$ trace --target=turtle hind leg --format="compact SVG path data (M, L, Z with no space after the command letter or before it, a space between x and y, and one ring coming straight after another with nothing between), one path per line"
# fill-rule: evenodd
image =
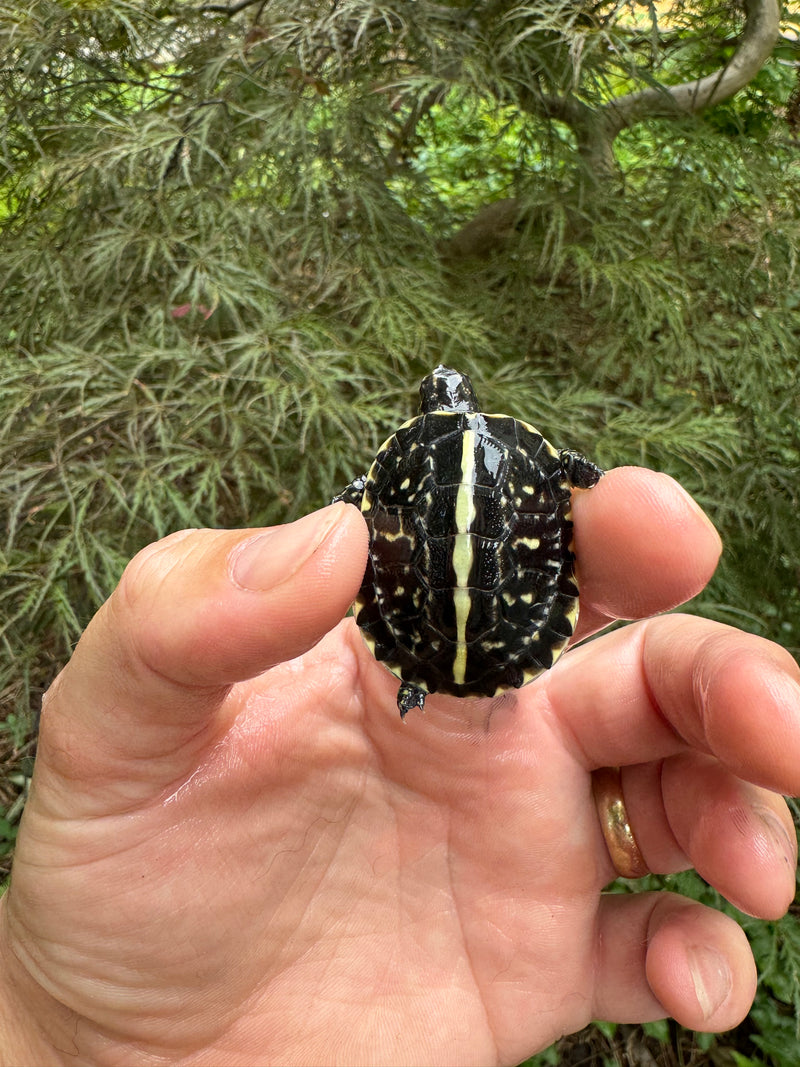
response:
M425 699L427 694L425 690L420 687L408 682L403 682L398 691L397 702L401 718L404 720L409 711L416 707L424 710Z
M559 455L562 465L571 486L583 489L590 488L596 484L604 473L602 469L590 461L580 453L571 449L561 449Z
M366 474L355 479L340 493L336 495L332 498L331 503L335 503L342 502L352 504L360 508L362 499L364 493L367 476Z

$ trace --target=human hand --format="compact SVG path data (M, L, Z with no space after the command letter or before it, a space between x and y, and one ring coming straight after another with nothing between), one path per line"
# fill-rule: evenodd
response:
M363 575L367 531L355 508L337 505L266 533L198 531L171 536L138 555L46 697L35 776L0 926L5 1030L0 1049L12 1063L514 1063L594 1018L644 1020L671 1014L691 1028L726 1029L741 1019L753 1000L753 959L739 926L723 915L669 893L602 896L614 874L592 799L591 772L606 765L622 765L626 803L646 864L657 873L694 866L742 910L764 917L780 916L793 897L796 850L792 821L778 792L800 793L800 691L797 665L777 645L686 615L649 618L571 650L538 682L494 702L434 697L402 724L395 708L396 679L370 657L346 611ZM648 471L620 468L573 502L583 602L579 639L619 617L646 617L687 600L704 585L716 565L720 541L676 483Z

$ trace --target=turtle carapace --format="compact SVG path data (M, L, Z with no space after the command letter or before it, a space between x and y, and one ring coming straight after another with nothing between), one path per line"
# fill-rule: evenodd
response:
M334 499L359 505L370 532L368 564L353 612L370 651L401 680L397 701L402 718L415 706L422 708L427 694L442 692L460 696L488 696L529 683L554 664L574 632L579 609L572 548L571 489L595 486L603 471L574 450L553 448L534 427L506 415L481 413L469 376L441 365L422 381L420 414L400 427L381 447L369 471Z

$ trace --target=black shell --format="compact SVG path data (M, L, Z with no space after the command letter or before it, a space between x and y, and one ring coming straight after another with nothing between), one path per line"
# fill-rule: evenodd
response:
M572 485L591 486L602 472L576 452L555 450L532 426L507 416L480 413L468 377L440 366L422 384L423 413L403 426L383 444L365 479L356 480L339 498L359 504L372 536L368 561L354 615L373 654L404 682L398 700L402 714L423 703L426 692L489 696L527 684L553 665L573 634L578 612L578 589L575 581L570 506Z

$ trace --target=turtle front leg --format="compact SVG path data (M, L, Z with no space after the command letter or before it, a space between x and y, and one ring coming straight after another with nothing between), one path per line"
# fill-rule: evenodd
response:
M397 702L401 718L404 720L409 711L416 707L423 711L427 692L420 687L408 682L403 682L398 691Z
M343 491L332 498L331 503L342 502L352 504L360 508L365 487L367 475L356 478Z
M583 489L590 488L596 484L603 475L603 470L590 461L580 453L571 449L560 449L559 456L564 470L571 486Z

